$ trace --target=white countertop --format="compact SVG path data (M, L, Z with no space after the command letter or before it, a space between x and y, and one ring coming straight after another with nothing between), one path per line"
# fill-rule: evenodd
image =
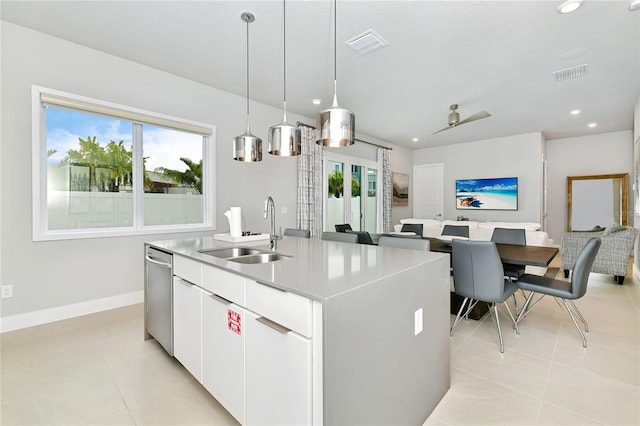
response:
M239 274L262 283L298 294L321 302L375 281L449 255L439 253L318 240L285 236L277 242L276 252L293 257L264 264L242 264L218 258L198 252L202 250L239 246L247 246L269 251L268 241L241 243L231 243L217 240L212 237L152 241L145 243L152 246Z

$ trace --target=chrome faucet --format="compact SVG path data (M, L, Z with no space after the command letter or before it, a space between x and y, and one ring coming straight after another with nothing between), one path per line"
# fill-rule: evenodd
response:
M265 201L264 212L264 219L267 219L270 213L271 218L270 223L270 249L276 249L277 244L277 240L281 239L281 236L276 233L275 226L275 204L273 198L270 196L268 196Z

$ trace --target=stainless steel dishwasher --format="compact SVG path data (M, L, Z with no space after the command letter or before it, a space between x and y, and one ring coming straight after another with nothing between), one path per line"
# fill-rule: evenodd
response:
M173 321L172 298L172 277L173 273L172 254L163 251L149 246L145 246L145 340L153 337L160 343L169 354L173 356Z

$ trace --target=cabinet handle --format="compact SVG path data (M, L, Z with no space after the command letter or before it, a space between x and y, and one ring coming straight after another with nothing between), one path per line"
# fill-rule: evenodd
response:
M191 287L195 285L177 276L174 276L177 281L186 286Z
M279 333L286 334L292 330L272 321L264 317L258 317L256 320L261 323L279 332Z
M286 293L288 291L283 289L275 287L271 284L263 283L265 282L255 281L259 284L264 285L274 290L276 290L280 292Z
M234 302L229 301L229 300L215 294L211 293L207 295L209 296L209 297L227 306L232 304Z
M144 257L146 258L145 259L151 263L165 267L170 268L173 266L169 263L161 262L153 259L148 255Z

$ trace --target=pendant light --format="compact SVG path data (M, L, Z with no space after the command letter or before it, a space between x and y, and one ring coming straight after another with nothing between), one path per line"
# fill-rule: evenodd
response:
M301 131L299 127L291 125L287 122L286 109L286 0L283 0L283 66L284 70L283 75L283 96L284 110L283 120L281 124L270 127L268 133L269 153L278 156L295 156L301 154Z
M351 111L339 107L337 100L337 1L334 0L334 97L332 106L318 113L316 120L318 136L317 143L327 147L342 147L354 144L355 122L355 116Z
M233 150L234 160L246 162L253 162L262 161L262 140L251 133L249 123L249 38L249 24L255 20L255 16L250 12L244 12L241 14L241 18L247 25L246 32L247 34L246 39L247 50L246 54L247 58L247 94L246 99L247 121L247 127L245 133L233 139Z

